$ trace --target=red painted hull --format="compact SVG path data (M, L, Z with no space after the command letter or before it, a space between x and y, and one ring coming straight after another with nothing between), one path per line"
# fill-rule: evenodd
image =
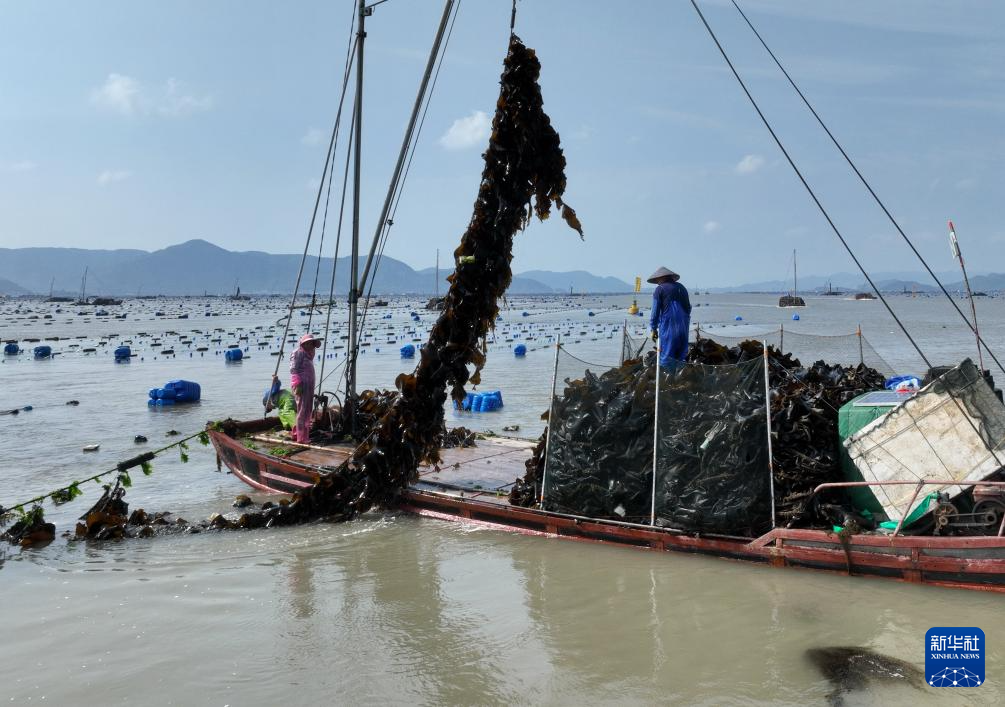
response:
M719 536L694 536L651 526L588 518L512 506L490 492L459 489L455 485L423 480L403 493L399 507L405 511L439 519L481 523L511 531L586 541L612 543L652 550L688 552L784 567L813 569L852 575L883 577L907 582L1005 593L1005 537L989 536L944 537L920 536L853 535L844 544L837 534L821 530L776 529L756 539ZM333 467L305 464L249 449L233 438L219 432L209 432L222 462L239 478L258 490L289 494L311 483Z

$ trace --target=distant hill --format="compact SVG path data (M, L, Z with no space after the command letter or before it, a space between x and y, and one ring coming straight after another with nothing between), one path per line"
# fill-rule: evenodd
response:
M930 293L939 292L939 288L927 273L915 272L878 272L870 274L881 291L888 292L916 291L920 293ZM861 274L843 273L837 273L827 276L811 275L799 278L798 284L800 293L825 292L830 284L833 289L852 292L868 291L872 289L862 278ZM792 281L770 280L748 283L729 287L709 288L713 292L758 292L775 293L786 292L792 288ZM987 291L1005 289L1005 274L991 274L971 276L971 285L974 290ZM950 271L935 273L950 292L962 290L964 286L958 272Z
M632 292L633 286L617 278L598 276L583 270L564 272L559 272L539 270L533 270L520 273L519 277L535 280L548 286L554 291L567 294L571 288L575 293L627 293Z
M48 293L53 282L56 293L78 293L85 267L87 267L87 295L154 295L232 294L239 285L243 294L290 293L296 281L301 258L299 254L271 254L257 251L235 252L198 239L152 252L137 250L92 250L65 248L0 249L0 278L11 280L14 287L39 293ZM516 294L567 292L570 285L578 292L626 292L632 288L615 278L599 277L586 272L560 273L534 271L515 276L509 292ZM414 270L405 263L385 256L376 272L373 290L375 294L432 294L434 290L434 269ZM312 290L316 272L321 292L327 292L331 281L333 262L332 258L322 258L319 269L317 256L310 256L306 261L301 291ZM349 283L350 259L341 257L335 265L336 293L345 294ZM442 278L446 277L451 270L441 270ZM366 258L359 260L361 270ZM439 290L446 292L445 283Z
M0 295L8 295L17 296L31 294L29 290L8 279L0 278Z

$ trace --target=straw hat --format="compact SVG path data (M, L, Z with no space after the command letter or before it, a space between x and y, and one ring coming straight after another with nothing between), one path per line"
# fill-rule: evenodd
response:
M322 340L321 338L312 335L308 333L303 335L299 340L299 345L303 345L311 342L315 342L315 345L319 344Z
M679 275L665 267L661 266L647 279L647 283L657 284L664 278L670 277L672 282L680 279Z

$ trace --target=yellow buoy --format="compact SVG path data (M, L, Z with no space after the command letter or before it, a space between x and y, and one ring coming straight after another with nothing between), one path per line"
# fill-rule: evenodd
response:
M633 303L628 309L628 313L634 316L638 313L639 309L637 303L637 298L633 298ZM641 278L637 275L635 278L635 287L634 291L636 295L640 292L641 288Z

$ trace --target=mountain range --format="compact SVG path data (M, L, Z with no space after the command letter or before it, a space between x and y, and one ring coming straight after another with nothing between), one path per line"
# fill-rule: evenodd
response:
M869 274L882 292L915 291L919 293L939 293L939 288L927 273L913 272L878 272ZM871 287L860 274L836 273L828 276L810 276L800 277L797 288L800 293L825 292L830 289L853 292L872 291ZM792 281L770 280L742 284L734 286L709 288L709 292L728 293L754 292L775 293L789 292L792 288ZM1005 274L999 273L971 275L970 282L973 291L988 291L1005 289ZM964 284L958 272L948 271L935 274L949 291L963 291Z
M151 252L133 249L101 250L66 248L38 248L0 249L0 294L45 294L78 295L82 287L86 268L86 293L90 295L161 295L233 294L239 286L243 294L292 293L297 277L302 255L230 251L203 240L197 239ZM558 272L537 270L515 275L509 291L515 294L546 294L569 291L598 293L631 292L631 285L615 278L596 276L584 271ZM374 277L373 294L432 294L435 289L435 267L416 271L402 262L384 255ZM331 282L333 259L313 256L306 259L301 292L313 290L316 274L319 293L327 292ZM351 257L338 258L335 268L335 292L343 295L348 289ZM454 270L451 266L440 270L440 293L447 292L446 277ZM366 261L360 257L360 272Z

